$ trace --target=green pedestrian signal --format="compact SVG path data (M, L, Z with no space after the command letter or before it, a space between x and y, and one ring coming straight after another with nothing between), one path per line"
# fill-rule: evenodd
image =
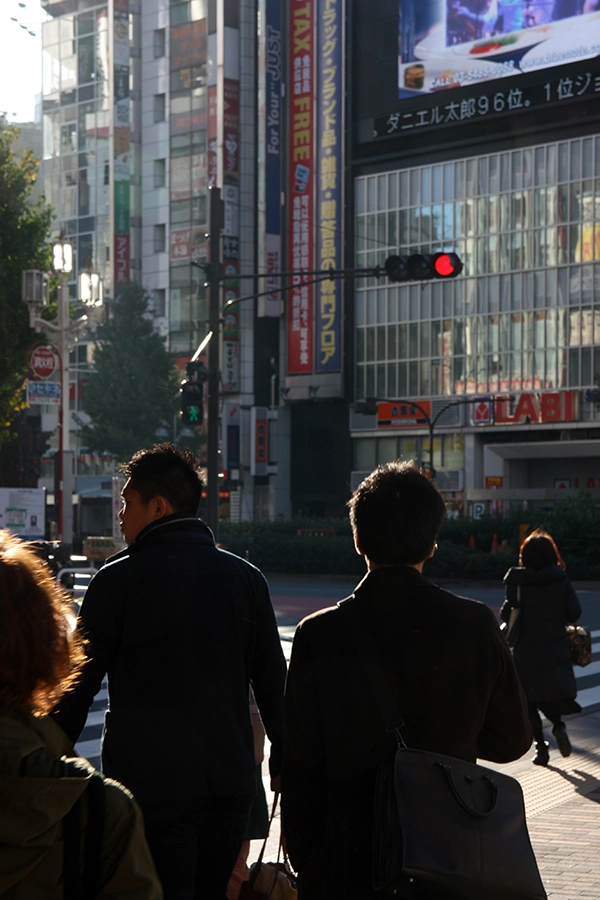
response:
M181 403L182 419L185 424L196 426L201 425L203 420L203 382L193 381L182 382L181 389Z

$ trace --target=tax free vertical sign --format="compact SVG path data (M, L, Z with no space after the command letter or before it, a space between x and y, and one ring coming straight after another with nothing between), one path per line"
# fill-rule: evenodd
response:
M344 0L318 0L316 73L317 121L316 222L317 251L316 260L318 269L343 268L343 116ZM327 373L342 371L342 282L338 279L328 279L316 285L315 320L315 368L317 372Z
M314 71L315 53L315 34L314 29L315 5L314 0L289 0L289 108L288 203L288 264L294 272L309 271L314 268L314 233L315 97ZM313 372L314 354L314 290L312 285L301 284L302 279L296 275L288 292L287 343L288 374L307 374Z
M112 32L113 37L113 181L114 235L114 283L116 291L119 284L130 278L130 134L130 106L129 87L130 65L129 30L129 0L114 0Z

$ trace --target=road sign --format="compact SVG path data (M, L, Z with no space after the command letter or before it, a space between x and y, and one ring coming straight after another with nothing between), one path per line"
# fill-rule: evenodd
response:
M59 382L37 381L28 380L27 385L26 397L28 405L37 404L59 404L61 395L61 386Z
M472 518L477 520L481 518L485 513L485 502L473 502L472 507Z
M57 366L57 361L56 356L52 349L46 346L37 346L32 349L29 359L29 367L35 378L42 379L47 379L53 375Z

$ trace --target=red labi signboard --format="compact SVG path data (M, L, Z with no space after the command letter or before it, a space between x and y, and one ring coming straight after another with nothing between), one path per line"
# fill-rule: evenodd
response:
M569 422L578 420L578 392L572 391L556 392L524 393L519 396L514 407L514 412L511 412L511 402L509 398L496 397L494 401L495 424L524 424L528 421L533 423Z

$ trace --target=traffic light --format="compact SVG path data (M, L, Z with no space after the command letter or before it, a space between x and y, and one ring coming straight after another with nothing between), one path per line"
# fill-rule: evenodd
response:
M196 426L201 425L203 420L203 386L201 382L193 381L187 381L182 383L181 388L181 401L182 419L185 424Z
M456 253L437 253L435 254L413 254L409 256L403 256L393 255L387 258L384 265L385 271L390 281L395 282L422 280L427 280L435 278L453 278L460 274L464 266Z

